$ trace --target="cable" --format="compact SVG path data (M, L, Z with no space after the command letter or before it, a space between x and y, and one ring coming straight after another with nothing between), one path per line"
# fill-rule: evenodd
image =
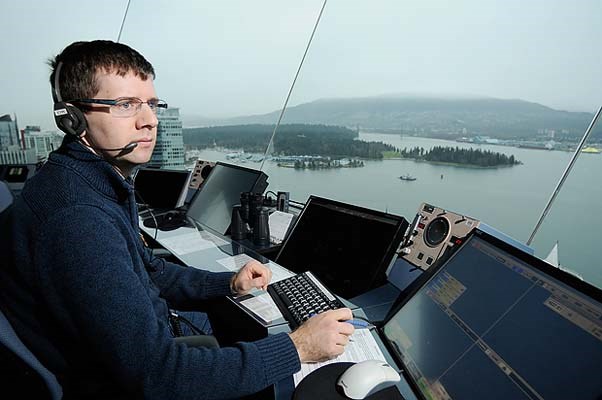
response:
M289 203L293 203L301 206L302 207L306 206L305 205L305 203L296 201L289 199Z
M206 333L191 322L186 318L180 315L178 315L178 319L185 323L190 329L198 335L206 335Z
M134 191L137 196L139 197L142 202L147 208L145 211L149 213L151 216L153 220L155 229L154 233L153 240L156 244L158 233L158 222L155 215L154 214L151 207L148 204L142 197L138 191L137 191L134 186ZM154 252L154 248L150 248L150 252L151 260Z
M131 0L128 0L128 1L124 15L120 28L118 35L117 42L118 43L120 42L120 38L122 33L123 27L124 27Z
M279 117L267 146L263 159L260 166L260 171L262 171L266 159L273 142L276 132L279 127L294 87L307 54L323 13L325 7L327 3L327 0L324 0L323 4L316 21L304 53L295 75Z
M169 316L168 318L170 323L169 324L171 328L173 336L175 337L179 337L184 336L181 327L180 322L180 318L181 318L174 310L170 309L169 310Z
M191 322L191 321L179 314L178 314L176 310L172 308L170 304L166 302L169 312L169 316L170 326L172 330L173 337L179 337L184 336L180 322L185 323L195 334L200 335L206 335L206 333Z

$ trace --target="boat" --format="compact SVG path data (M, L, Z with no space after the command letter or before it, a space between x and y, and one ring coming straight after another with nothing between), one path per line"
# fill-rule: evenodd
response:
M589 146L591 147L586 147L581 150L583 153L598 154L601 152L599 149Z
M528 149L543 150L553 150L553 145L549 143L529 142L522 142L524 143L519 143L517 147L522 148Z
M412 175L407 174L399 176L399 179L406 181L415 181L417 178L410 176Z

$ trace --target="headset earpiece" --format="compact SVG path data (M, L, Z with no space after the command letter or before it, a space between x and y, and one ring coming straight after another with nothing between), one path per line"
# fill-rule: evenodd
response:
M81 110L71 105L61 102L56 102L54 105L54 116L55 122L58 128L65 133L79 137L83 134L87 127L85 116Z
M59 61L55 71L54 84L52 88L52 94L54 102L54 108L53 112L56 125L59 129L67 134L74 135L79 137L83 134L87 127L85 116L81 110L74 106L68 104L63 101L60 92L59 83L60 73L63 63Z

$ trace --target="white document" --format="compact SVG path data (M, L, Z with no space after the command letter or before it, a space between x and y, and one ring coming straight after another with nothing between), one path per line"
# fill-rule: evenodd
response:
M226 268L231 271L236 272L242 268L246 263L254 259L245 253L223 258L216 261L222 265ZM268 263L264 265L272 271L272 278L270 283L272 283L285 279L294 275L295 274L276 264L272 262L268 262Z
M272 321L283 317L280 311L269 294L258 289L254 289L249 293L254 296L239 302L244 306L269 324ZM231 271L236 272L248 262L255 259L246 254L241 254L225 258L216 261ZM272 272L272 276L271 283L293 276L294 274L282 267L269 261L265 266L269 268Z
M246 254L242 253L237 255L224 258L217 260L218 263L222 265L229 270L235 272L239 271L246 263L255 259Z
M286 234L293 218L293 214L286 213L279 211L275 211L269 215L269 221L270 241L275 244L279 244L283 241Z
M174 254L179 256L217 246L214 241L204 238L195 231L188 233L168 238L162 240L161 244Z
M272 278L270 282L270 283L274 283L285 279L295 275L295 274L280 266L279 265L272 262L268 262L266 265L272 272Z
M278 319L283 317L270 295L266 293L259 295L239 302L244 306L269 324L274 320Z
M369 329L356 329L349 343L345 348L344 353L334 359L323 362L315 363L302 363L300 371L294 374L294 383L296 387L301 380L315 370L327 364L339 362L358 362L368 360L378 360L385 361L385 357L371 333Z

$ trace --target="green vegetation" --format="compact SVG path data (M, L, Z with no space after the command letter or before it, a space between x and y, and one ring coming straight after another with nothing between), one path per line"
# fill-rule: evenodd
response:
M399 158L400 156L400 155L399 151L384 151L383 154L383 158L386 159Z
M324 160L317 160L304 161L300 160L294 161L291 166L296 169L321 169L344 168L352 168L363 167L364 165L363 161L359 160L351 160L347 163L342 163L337 160L332 160L328 159Z
M443 163L448 163L456 165L466 165L480 167L492 167L517 165L522 163L515 159L514 155L508 156L504 154L487 150L483 150L470 148L448 147L437 146L428 151L421 147L415 147L409 150L405 147L400 153L401 158L408 158L420 161Z
M384 151L396 151L396 147L380 142L368 142L357 140L358 133L353 130L339 126L300 124L289 124L280 126L274 141L274 155L310 155L325 156L337 158L350 157L359 157L369 159L382 159ZM274 125L236 125L183 129L183 135L184 143L189 146L203 148L217 146L235 149L242 149L246 152L256 152L263 153L274 130Z

